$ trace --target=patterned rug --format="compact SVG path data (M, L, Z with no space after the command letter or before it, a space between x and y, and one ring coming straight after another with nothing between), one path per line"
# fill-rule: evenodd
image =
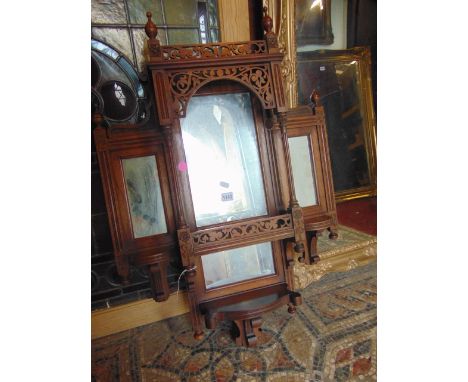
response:
M372 263L346 272L327 274L321 280L310 285L302 291L303 303L294 315L289 314L286 307L264 315L263 329L256 348L236 347L230 336L230 324L225 323L213 331L206 331L204 339L200 341L193 339L189 318L187 314L94 340L92 344L92 380L98 382L121 381L211 381L216 382L273 381L376 381L376 300L377 296L376 263Z

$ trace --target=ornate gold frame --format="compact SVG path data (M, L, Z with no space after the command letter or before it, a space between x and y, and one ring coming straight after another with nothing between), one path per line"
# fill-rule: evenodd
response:
M298 66L300 62L309 62L314 61L318 63L348 63L353 61L357 61L357 74L359 77L361 100L361 107L362 123L369 179L369 184L361 187L335 192L335 199L338 201L348 200L376 195L377 186L376 173L376 133L371 81L371 64L370 49L367 47L355 47L355 48L344 50L322 50L318 51L301 53L297 55L295 65ZM330 147L331 156L333 154L333 147Z
M376 179L376 133L374 109L372 94L370 64L370 50L362 48L356 48L351 50L327 51L327 60L343 60L352 58L360 61L360 69L359 74L362 86L363 103L364 105L363 115L365 120L364 125L366 149L369 169L370 184L367 186L343 191L335 193L336 201L342 201L371 196L375 196L377 192ZM278 37L279 45L285 55L281 67L284 80L288 106L291 108L298 106L297 67L297 61L295 29L295 0L265 0L264 2L273 18L276 23L274 29L279 30Z

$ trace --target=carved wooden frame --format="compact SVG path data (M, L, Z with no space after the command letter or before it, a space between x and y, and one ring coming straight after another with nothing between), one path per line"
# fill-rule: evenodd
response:
M154 299L158 301L164 301L168 299L170 291L167 279L167 267L171 258L178 252L177 246L173 204L174 191L167 173L169 159L164 140L161 134L154 130L139 130L135 127L129 128L106 128L102 125L103 121L102 116L96 115L94 121L97 125L94 131L97 155L100 168L114 251L114 257L119 274L126 284L129 277L131 264L147 267ZM162 196L167 229L167 233L158 234L139 238L133 238L131 218L125 188L125 181L121 163L121 159L134 158L150 155L155 156Z
M302 211L296 200L291 170L287 137L287 112L286 98L282 84L281 63L284 55L279 50L276 36L272 31L272 19L265 14L263 21L265 40L234 43L222 43L187 46L161 46L157 37L157 30L148 11L148 22L145 28L148 38L148 67L153 83L159 122L165 131L166 144L170 153L170 175L173 179L176 192L175 210L180 253L185 270L192 323L196 338L202 337L202 321L204 315L208 328L213 327L216 319L231 319L242 325L243 344L252 345L252 332L257 315L282 303L290 304L290 312L294 311L293 305L301 304L300 295L294 291L292 272L293 255L286 251L286 241L294 241L294 250L302 256L307 246L304 221ZM266 134L260 148L260 158L268 153L268 161L272 172L271 189L265 183L268 204L274 201L274 208L268 208L269 215L200 229L193 224L193 211L187 174L177 170L177 164L186 161L181 137L180 118L185 117L187 104L192 96L198 93L201 88L221 80L238 83L256 97L251 100L263 110L263 121ZM263 242L271 242L275 260L276 274L257 278L207 291L200 271L202 255ZM283 292L278 294L275 301L255 310L255 318L250 311L215 313L222 305L232 303L242 295L252 294L258 297L282 285ZM260 109L254 107L254 114ZM278 161L285 165L278 167ZM265 165L265 159L260 161Z
M308 246L305 261L308 265L316 262L320 259L317 250L317 235L326 228L330 231L329 238L333 239L337 238L337 227L338 223L337 218L332 176L324 111L321 105L318 93L316 92L313 97L315 103L312 107L304 106L293 109L288 113L288 137L292 137L307 136L311 146L309 152L311 159L311 163L315 179L317 198L317 204L312 206L302 207L304 218Z

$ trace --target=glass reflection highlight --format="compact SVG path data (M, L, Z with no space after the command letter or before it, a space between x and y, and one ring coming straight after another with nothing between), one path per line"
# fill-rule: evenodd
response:
M266 204L255 128L251 106L250 95L246 93L238 93L213 96L200 96L192 98L188 106L186 118L181 120L183 142L185 151L196 223L199 227L217 223L233 221L267 214Z

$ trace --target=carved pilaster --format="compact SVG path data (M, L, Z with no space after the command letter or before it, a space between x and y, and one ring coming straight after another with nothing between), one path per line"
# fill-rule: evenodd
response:
M195 338L198 339L202 338L203 334L202 327L202 318L199 307L195 289L195 281L197 269L192 262L193 250L193 241L189 228L182 228L177 231L182 262L184 266L186 283L188 291L188 300L190 307L190 315Z
M182 228L177 230L180 251L182 262L185 267L191 267L191 258L193 254L193 243L191 235L189 228Z
M178 171L177 172L176 158L174 158L174 146L173 140L172 125L163 126L165 140L168 150L169 161L168 165L171 177L174 181L173 185L175 190L176 208L176 220L177 228L187 227L186 226L185 212L183 204L181 188Z
M279 113L278 118L282 136L285 158L287 175L289 183L289 201L290 199L289 207L298 206L298 203L296 198L295 191L293 176L292 172L290 155L288 139L287 132L287 113Z
M305 255L305 250L307 247L306 234L302 209L299 205L294 205L291 209L293 220L295 239L294 251L302 256L306 256L306 262L308 256Z
M191 321L195 339L201 339L203 336L203 318L200 311L195 289L195 281L196 271L195 267L191 267L186 273L185 277L188 290L188 300L190 308L190 313Z

